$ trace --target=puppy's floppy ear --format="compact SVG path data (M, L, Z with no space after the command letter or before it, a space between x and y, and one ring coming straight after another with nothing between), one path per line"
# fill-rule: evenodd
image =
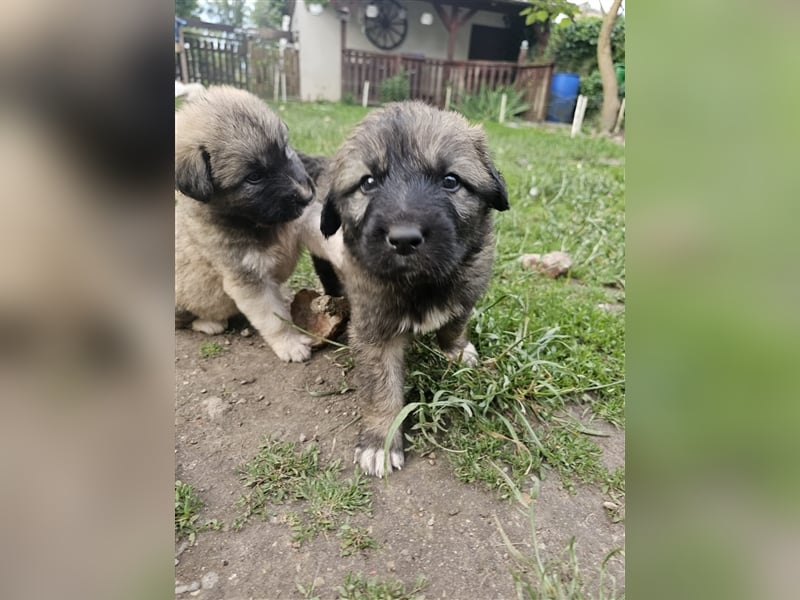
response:
M493 185L487 196L487 199L491 207L499 211L504 211L509 209L507 189L502 175L498 172L490 161L487 161L487 168L492 179Z
M341 226L341 218L334 202L335 199L333 193L329 193L325 200L321 214L320 225L320 229L323 235L327 238L336 233Z
M194 199L205 202L209 200L214 191L209 154L204 146L199 146L176 156L175 165L175 172L176 188L185 195Z

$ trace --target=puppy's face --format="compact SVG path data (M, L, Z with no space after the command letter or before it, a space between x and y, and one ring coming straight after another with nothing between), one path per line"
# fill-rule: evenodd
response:
M288 143L288 131L284 123L257 97L245 91L227 87L210 88L204 95L183 106L176 115L176 188L184 194L205 204L216 214L229 219L260 225L278 224L297 218L313 197L313 184L300 159Z
M390 105L367 116L354 130L334 159L330 187L323 211L321 226L323 234L330 236L341 227L347 249L361 266L376 277L401 281L440 281L445 279L461 264L482 247L491 229L490 209L506 210L508 206L506 187L489 158L483 129L471 126L458 114L441 111L423 104L410 102Z

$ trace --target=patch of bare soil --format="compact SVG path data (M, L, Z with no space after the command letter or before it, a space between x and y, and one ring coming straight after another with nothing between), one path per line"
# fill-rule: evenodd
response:
M404 581L410 588L419 575L426 577L425 598L515 598L511 569L515 566L493 520L496 515L514 545L526 555L533 553L527 516L517 505L492 492L457 481L440 451L434 460L409 453L405 468L385 481L372 480L373 513L350 516L351 525L368 528L381 547L343 558L335 531L296 548L292 546L292 529L279 518L288 508L276 507L277 517L263 521L256 517L238 531L228 528L243 511L234 505L245 491L235 469L255 456L264 437L319 446L321 464L341 458L347 475L351 474L354 444L363 407L353 392L337 395L314 395L310 393L342 389L342 369L334 364L332 350L316 351L308 364L282 364L256 334L243 338L240 327L214 338L186 330L176 331L176 478L195 487L205 504L199 520L218 518L226 524L221 530L198 533L195 546L176 545L176 597L201 599L302 598L298 583L322 598L334 598L348 571ZM604 504L609 498L594 487L577 485L575 495L568 494L555 474L543 481L536 507L537 535L543 558L558 558L574 535L581 571L589 582L595 581L600 563L611 550L624 545L624 524L613 523ZM607 462L612 467L623 463L624 436L609 426L610 437L601 438ZM212 358L201 358L200 348L211 340L223 345L224 352ZM609 563L609 572L617 578L618 591L623 585L623 561L616 556Z

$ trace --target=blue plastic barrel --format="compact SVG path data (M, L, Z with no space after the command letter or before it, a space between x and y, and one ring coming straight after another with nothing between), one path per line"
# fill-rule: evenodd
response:
M577 99L579 88L579 75L574 73L557 73L552 76L550 95L550 102L546 117L547 121L568 123L572 121Z

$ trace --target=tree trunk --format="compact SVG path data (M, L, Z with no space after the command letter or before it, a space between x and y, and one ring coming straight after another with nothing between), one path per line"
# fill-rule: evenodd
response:
M614 0L610 9L604 16L598 39L597 50L598 66L601 77L603 90L603 99L601 111L601 131L607 133L613 129L620 106L620 101L618 95L618 85L611 52L611 35L622 0Z

